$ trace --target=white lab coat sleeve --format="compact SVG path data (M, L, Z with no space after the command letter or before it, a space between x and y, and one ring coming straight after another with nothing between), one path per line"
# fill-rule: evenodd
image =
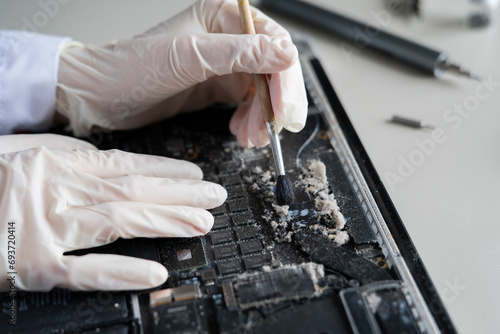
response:
M0 31L0 134L5 134L27 130L37 132L47 130L52 122L55 109L59 58L60 51L63 44L70 41L70 38L52 36L21 31Z

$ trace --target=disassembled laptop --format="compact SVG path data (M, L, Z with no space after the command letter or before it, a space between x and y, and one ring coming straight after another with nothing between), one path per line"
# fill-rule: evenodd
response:
M278 207L272 197L275 178L268 148L243 150L228 132L227 124L233 109L226 106L213 106L212 110L181 116L136 131L99 133L88 139L103 149L116 148L129 151L191 160L202 168L207 180L222 184L228 190L228 199L224 205L211 211L215 221L212 231L206 236L187 239L145 239L119 240L110 245L72 253L106 252L155 260L165 265L169 272L169 280L162 286L152 291L120 292L74 292L57 288L47 293L17 292L17 326L2 326L2 333L250 333L420 333L456 332L406 231L306 36L297 33L292 37L298 47L310 104L307 125L298 135L282 131L283 154L288 173L295 182L297 201L289 207ZM0 321L8 325L7 313L2 313ZM222 121L212 122L216 112ZM214 124L208 131L206 124Z

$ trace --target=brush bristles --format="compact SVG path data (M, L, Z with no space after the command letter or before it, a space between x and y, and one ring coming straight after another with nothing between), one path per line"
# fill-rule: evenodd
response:
M277 204L280 205L291 205L295 200L295 198L293 186L291 182L286 175L280 175L277 180L276 189L276 196Z

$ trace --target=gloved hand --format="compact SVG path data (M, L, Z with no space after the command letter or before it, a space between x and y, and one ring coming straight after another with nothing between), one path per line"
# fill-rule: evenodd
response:
M57 91L58 111L70 120L71 126L76 135L85 135L92 126L115 129L128 129L145 125L174 115L178 113L200 109L216 102L227 103L241 103L231 119L230 129L243 147L263 146L269 142L260 105L256 96L251 73L272 73L269 83L273 107L278 124L293 132L301 131L305 123L307 111L307 101L303 79L296 49L285 29L258 10L252 9L257 35L244 35L236 1L222 0L202 0L175 17L130 40L120 40L103 47L91 45L69 45L61 52Z
M0 190L0 290L9 290L8 272L16 272L16 289L46 291L54 287L63 287L80 290L130 290L150 288L161 284L167 279L167 272L164 266L153 261L116 255L92 254L81 256L62 255L67 251L93 247L112 242L118 238L149 237L191 237L207 233L213 225L213 217L206 209L220 206L227 197L226 190L217 184L201 181L202 171L192 163L161 157L133 154L116 150L99 151L89 144L58 136L46 136L32 135L33 143L24 138L25 148L43 145L46 138L49 146L58 147L80 146L85 149L65 150L43 146L22 151L0 154L0 179L2 183ZM10 147L16 136L0 137L0 147Z
M5 154L5 153L21 151L37 147L44 146L49 149L72 150L76 149L85 150L98 150L95 146L87 142L72 137L50 134L43 134L31 135L17 134L15 135L4 135L0 137L0 141L2 144L0 147L0 154Z

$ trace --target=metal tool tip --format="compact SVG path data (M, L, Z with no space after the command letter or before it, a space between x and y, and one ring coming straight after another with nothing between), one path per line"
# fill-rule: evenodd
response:
M476 73L474 72L470 72L469 77L472 79L477 81L481 83L484 81L484 78Z
M461 66L460 67L457 73L461 75L465 76L471 79L481 82L483 79L480 75L475 72L471 70L466 69Z
M450 61L445 61L445 62L441 64L441 69L445 71L449 71L459 75L467 77L471 79L476 80L480 82L484 79L483 78L475 72L471 70L465 68L462 65L454 63Z

